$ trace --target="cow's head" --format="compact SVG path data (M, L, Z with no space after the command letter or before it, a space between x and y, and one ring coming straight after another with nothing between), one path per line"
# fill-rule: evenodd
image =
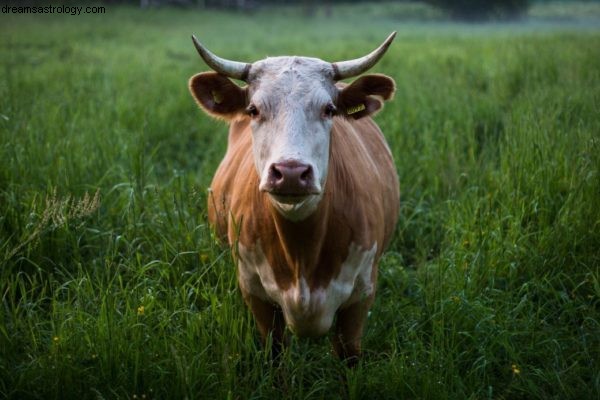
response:
M189 82L190 91L200 106L210 115L230 121L239 118L250 118L253 140L253 152L256 169L260 180L259 189L268 193L273 205L284 217L294 220L301 220L313 212L322 198L327 175L330 152L330 136L334 118L351 118L358 119L375 113L382 107L383 101L391 98L395 89L394 80L384 75L365 75L348 85L336 85L337 81L359 75L375 65L386 51L395 36L395 31L376 49L364 57L353 60L331 63L314 58L300 57L279 57L269 58L250 64L222 59L209 51L193 37L194 45L203 59L215 72L200 73L192 77ZM246 82L247 86L241 87L232 82L229 77Z

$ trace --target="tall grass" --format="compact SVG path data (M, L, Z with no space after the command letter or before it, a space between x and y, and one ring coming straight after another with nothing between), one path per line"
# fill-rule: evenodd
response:
M534 31L529 28L407 24L378 10L365 19L348 12L308 20L267 10L252 16L177 10L137 10L112 7L106 16L0 15L0 324L0 398L280 398L579 399L600 397L600 118L600 36L597 30ZM401 180L401 217L393 243L381 261L378 294L364 337L365 358L355 370L348 370L330 354L328 342L294 340L279 365L273 365L259 344L254 324L238 294L232 254L216 242L206 222L206 189L226 146L226 126L200 114L187 91L187 78L205 68L191 45L190 34L195 33L219 55L249 61L283 53L308 55L330 60L356 57L379 43L392 30L399 30L398 39L375 70L393 76L398 86L396 97L376 119L388 138Z

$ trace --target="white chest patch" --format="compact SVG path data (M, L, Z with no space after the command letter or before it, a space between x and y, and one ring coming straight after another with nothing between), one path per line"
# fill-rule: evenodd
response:
M352 304L373 293L373 284L371 277L374 259L377 249L377 243L370 249L363 249L354 243L350 244L347 258L342 264L339 275L330 281L328 286L311 290L308 285L306 279L302 276L285 291L279 288L275 280L273 272L261 248L261 244L257 243L253 249L249 249L240 244L239 249L238 277L240 286L247 292L264 300L277 303L283 311L288 326L299 336L320 336L326 333L330 328L337 310L346 306Z

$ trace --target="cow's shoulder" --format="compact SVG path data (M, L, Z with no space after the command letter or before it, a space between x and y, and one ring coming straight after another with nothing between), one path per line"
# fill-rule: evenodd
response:
M240 182L252 181L254 178L252 174L256 175L253 164L252 153L252 142L249 118L243 118L232 122L229 129L226 153L215 173L209 189L208 208L209 221L215 228L220 239L227 242L228 221L233 199L244 202L244 192L245 186L240 188Z
M353 232L348 239L369 249L375 240L378 244L378 249L382 250L389 241L398 216L399 202L399 190L398 177L390 150L380 129L369 116L356 120L337 117L332 130L331 156L326 190L331 199L331 207L333 211L333 224Z

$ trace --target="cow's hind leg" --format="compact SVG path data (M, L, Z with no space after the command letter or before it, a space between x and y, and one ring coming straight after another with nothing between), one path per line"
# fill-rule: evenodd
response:
M358 362L361 352L361 341L364 327L373 296L369 297L338 311L337 316L334 336L332 340L334 351L339 358L346 361L347 365L351 367L355 366Z
M267 346L269 335L271 335L272 345L271 352L273 360L277 358L285 345L285 321L281 309L266 301L247 293L243 293L244 300L250 309L254 317L264 345Z

